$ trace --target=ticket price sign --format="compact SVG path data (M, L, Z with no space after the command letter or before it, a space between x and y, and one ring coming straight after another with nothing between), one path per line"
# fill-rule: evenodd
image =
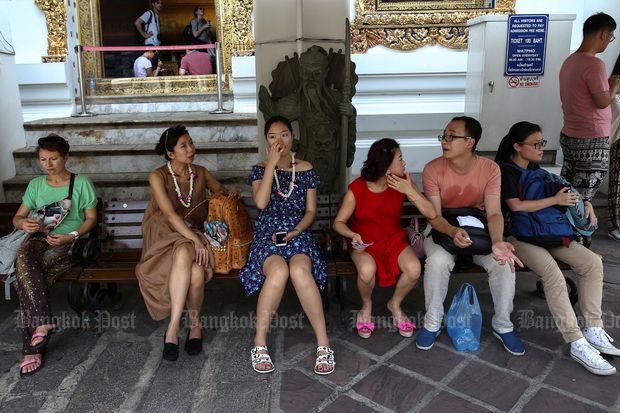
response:
M507 28L508 31L507 36L506 55L504 76L539 76L544 74L545 62L546 44L548 28L548 15L544 14L530 15L521 14L509 16Z

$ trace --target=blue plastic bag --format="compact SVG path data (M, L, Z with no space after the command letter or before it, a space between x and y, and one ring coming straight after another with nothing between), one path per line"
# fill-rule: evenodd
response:
M455 295L449 309L446 317L447 331L457 351L468 352L474 352L478 350L480 346L480 341L482 321L482 314L474 287L468 283L463 283Z

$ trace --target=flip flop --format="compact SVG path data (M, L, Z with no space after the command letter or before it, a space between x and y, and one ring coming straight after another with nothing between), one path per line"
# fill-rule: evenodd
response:
M40 370L43 366L43 361L42 354L38 353L33 355L34 357L27 360L22 361L22 362L19 367L20 369L20 376L24 377L25 376L30 376L34 374ZM35 369L25 372L24 373L23 368L31 365L36 363L40 364Z
M360 322L358 321L355 326L358 334L361 338L367 339L371 336L374 331L375 327L374 323L372 321L368 322Z
M46 333L39 332L35 332L31 337L30 344L31 349L37 352L44 350L47 346L49 342L51 334L52 334L52 330L50 330ZM37 339L35 338L41 338L42 340L38 343L36 345L32 345L33 340Z
M407 319L395 325L398 331L401 336L407 338L412 337L414 331L416 327L416 325L411 321Z

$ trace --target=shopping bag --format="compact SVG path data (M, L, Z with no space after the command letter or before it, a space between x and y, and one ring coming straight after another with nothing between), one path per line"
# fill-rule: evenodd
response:
M21 246L31 235L20 229L15 228L11 233L1 238L0 239L0 274L11 274L14 270L14 265L18 251Z
M480 341L482 321L482 314L474 287L468 283L463 283L455 295L449 309L446 317L447 331L457 351L468 352L474 352L478 350L480 346Z

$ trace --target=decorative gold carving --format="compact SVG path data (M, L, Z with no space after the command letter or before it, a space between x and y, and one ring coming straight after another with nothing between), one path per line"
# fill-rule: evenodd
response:
M480 8L484 2L479 0L425 1L393 1L371 0L356 0L356 17L351 27L352 47L353 53L364 53L373 46L380 45L399 50L412 50L426 45L439 44L448 48L459 49L467 48L468 29L465 24L469 19L488 14L503 14L514 13L515 0L496 0L494 8Z
M245 56L254 54L254 40L252 32L252 22L253 0L224 0L217 4L222 9L220 13L227 27L231 27L230 34L224 41L230 42L222 45L223 50L231 51L233 56Z
M45 16L48 33L47 38L48 43L47 56L42 56L42 63L62 62L66 60L67 52L67 42L66 19L67 12L65 2L65 0L35 0L35 4L42 10Z
M216 90L216 75L204 75L202 76L171 76L136 78L98 79L97 88L97 96L116 96L120 95L125 96L174 94L210 93Z
M119 84L117 80L103 79L103 62L101 53L82 53L82 68L85 76L95 76L98 95L125 95L184 93L209 92L215 91L215 76L204 77L204 81L197 81L200 77L189 76L184 79L175 79L171 76L164 76L156 80L149 79L139 81L124 79L127 87L112 87L112 83ZM215 6L217 21L217 35L222 52L222 70L223 74L222 87L226 89L230 89L231 60L233 55L248 55L253 53L254 43L251 24L251 17L253 5L253 0L215 0ZM77 0L81 45L101 45L101 25L98 18L99 2L104 0Z

